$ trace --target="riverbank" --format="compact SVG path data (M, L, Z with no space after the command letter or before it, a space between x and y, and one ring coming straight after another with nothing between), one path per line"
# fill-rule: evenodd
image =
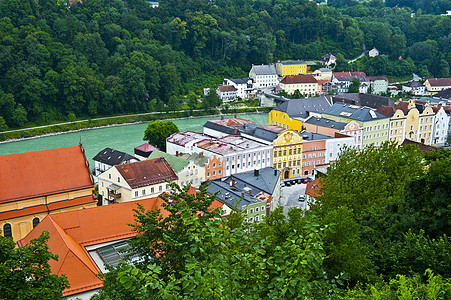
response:
M110 117L76 121L71 123L66 123L50 125L5 132L0 132L0 144L25 140L68 133L118 126L123 126L133 124L138 124L156 120L168 120L187 119L208 116L215 116L225 114L238 114L261 113L268 112L273 108L263 107L255 107L251 108L237 108L225 110L219 110L207 111L201 110L189 111L157 112L131 115L114 117Z

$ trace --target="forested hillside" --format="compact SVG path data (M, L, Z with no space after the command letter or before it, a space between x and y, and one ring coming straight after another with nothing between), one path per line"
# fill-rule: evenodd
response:
M384 7L383 2L375 1L343 8L320 6L315 2L304 0L285 1L243 0L161 0L159 7L153 8L145 0L83 0L83 2L57 0L2 0L0 6L0 130L73 118L160 110L167 104L177 103L180 95L219 83L222 77L245 76L252 64L268 63L284 59L319 59L323 54L332 53L338 57L337 69L359 69L371 75L408 76L414 71L423 76L448 77L451 58L451 17L421 14L411 18L411 8ZM368 50L375 46L385 55L348 66L344 61L362 54L364 44ZM439 10L446 6L446 1L439 1ZM387 1L387 5L394 6L394 1Z

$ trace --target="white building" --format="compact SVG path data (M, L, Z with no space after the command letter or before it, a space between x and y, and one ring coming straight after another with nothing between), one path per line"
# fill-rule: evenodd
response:
M326 80L330 81L332 78L332 74L333 76L332 70L328 68L321 68L312 72L312 75L316 78L314 79L321 80Z
M403 86L402 87L402 92L405 93L410 93L416 95L424 95L425 93L425 86L419 82L417 81L413 81Z
M354 137L350 136L352 137L344 137L328 139L325 140L326 144L326 154L325 161L326 159L326 164L328 164L337 160L341 151L346 147L353 147L355 146L355 142Z
M249 77L253 80L254 84L254 88L276 87L279 83L277 74L276 69L274 65L253 65L249 73Z
M139 161L139 159L121 151L116 150L111 148L106 148L101 151L93 158L95 167L95 177L99 176L103 172L115 165Z
M370 58L371 57L375 57L379 55L380 55L379 49L378 51L374 46L374 48L370 50L368 54Z
M253 90L253 83L251 78L236 78L232 79L224 79L223 84L224 85L228 86L232 86L236 88L236 95L237 97L242 99L246 99L249 97L249 93Z
M232 101L237 100L237 89L233 86L225 85L221 85L216 88L217 96L224 102L228 102Z
M207 139L212 139L212 137L201 133L190 131L186 131L181 133L175 133L168 137L166 141L166 152L173 155L176 155L180 153L187 153L191 154L196 152L194 144L200 141Z
M432 107L433 111L435 112L435 116L433 122L433 130L432 135L433 137L431 141L432 145L444 145L447 139L448 134L449 122L449 118L442 107L436 108L437 107Z

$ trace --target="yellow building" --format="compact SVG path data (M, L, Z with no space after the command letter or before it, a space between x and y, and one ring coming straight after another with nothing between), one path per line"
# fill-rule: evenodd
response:
M282 79L279 84L280 88L286 92L291 95L297 90L305 97L309 97L316 96L318 92L318 81L311 75L289 75Z
M12 237L15 242L22 239L48 215L56 213L76 210L96 206L97 202L94 196L94 183L82 145L71 147L0 156L0 164L3 168L0 172L0 229L4 237Z
M311 63L306 61L298 60L296 61L287 61L277 62L276 65L276 71L278 75L283 77L288 75L292 75L305 74L309 72Z
M294 130L289 130L284 131L280 133L273 143L273 167L281 171L283 179L285 179L301 175L302 163L302 137Z
M395 111L390 121L390 133L389 137L390 141L394 141L401 145L405 138L406 139L429 145L433 144L432 143L433 120L435 115L431 107L427 106L421 111L415 106L415 100L411 99L409 103L405 102L400 102L394 107Z
M274 125L282 127L286 129L292 129L296 131L301 132L302 130L302 120L296 118L292 118L285 112L279 111L274 109L270 111L269 116L269 125Z

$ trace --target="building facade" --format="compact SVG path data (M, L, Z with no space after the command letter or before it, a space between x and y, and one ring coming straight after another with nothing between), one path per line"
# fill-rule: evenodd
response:
M286 130L280 133L273 143L273 168L281 171L283 179L287 179L293 177L301 176L302 160L302 138L299 133L294 130Z
M286 92L291 95L297 90L305 97L312 97L318 94L318 81L311 75L288 75L281 80L279 86Z
M279 82L278 80L278 76L274 65L253 65L249 73L249 78L251 78L252 79L254 84L254 88L264 88L275 87L277 86Z

